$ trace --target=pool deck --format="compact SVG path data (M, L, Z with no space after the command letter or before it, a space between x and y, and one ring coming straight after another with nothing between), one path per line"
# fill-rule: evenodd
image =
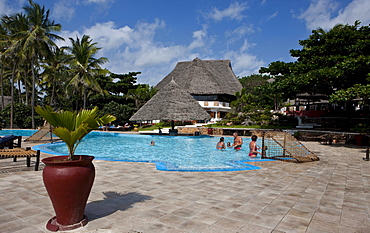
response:
M262 169L239 172L213 172L209 173L189 172L171 172L157 171L154 164L146 163L133 163L102 161L95 161L96 173L95 182L85 212L90 221L86 226L69 232L104 232L109 233L168 232L207 232L211 233L246 232L370 232L370 161L364 161L366 148L341 144L321 145L316 142L304 142L304 145L320 157L320 161L300 164L278 161L255 163ZM16 164L10 159L0 159L0 232L22 232L26 233L49 232L45 227L46 222L55 215L42 181L42 171L23 171L26 162L20 158ZM22 147L36 145L29 143L22 143ZM41 157L48 157L46 153Z

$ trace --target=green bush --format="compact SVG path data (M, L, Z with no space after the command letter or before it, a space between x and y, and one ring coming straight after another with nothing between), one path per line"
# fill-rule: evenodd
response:
M190 125L194 124L190 121L175 121L174 124L176 126ZM172 125L171 121L164 121L166 122L161 122L163 127L167 127L172 126Z
M20 128L32 128L32 110L30 106L24 105L26 104L15 102L13 108L13 125L14 125ZM6 127L10 126L10 110L11 106L7 105L0 113L0 117L2 120L1 125L2 123L2 127ZM35 127L43 125L43 120L36 112L35 117Z
M117 103L118 102L111 101L110 103L106 104L102 110L101 111L102 114L108 114L112 115L116 117L116 121L114 123L115 125L119 125L123 126L125 123L129 122L129 118L133 115L136 110L137 109L129 106L130 105L125 105Z
M352 130L352 131L360 133L369 133L370 131L370 125L364 124L359 124L355 126Z

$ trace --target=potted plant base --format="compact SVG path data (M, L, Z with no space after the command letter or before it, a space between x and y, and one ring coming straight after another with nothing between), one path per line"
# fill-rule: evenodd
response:
M95 169L92 161L94 156L76 155L77 160L68 161L68 156L49 157L42 160L45 164L45 167L43 171L43 181L54 208L56 215L47 222L46 228L51 231L58 231L72 230L83 226L87 224L88 220L84 213L86 205L95 177Z
M53 133L59 137L66 145L69 152L69 156L63 156L51 157L43 159L45 166L43 173L43 181L54 208L56 216L49 220L46 226L47 229L52 231L65 230L71 230L86 225L88 220L84 213L86 205L95 177L95 169L92 161L95 157L84 155L75 155L76 148L85 136L94 129L113 121L117 118L109 114L101 116L97 107L90 110L83 109L77 112L65 111L61 110L57 112L50 106L36 106L35 109L37 113L53 126Z

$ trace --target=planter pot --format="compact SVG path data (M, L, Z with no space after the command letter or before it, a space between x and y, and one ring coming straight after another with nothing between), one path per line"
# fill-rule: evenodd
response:
M136 127L135 126L133 130L137 132L140 130Z
M363 144L364 135L355 135L356 145L358 146L362 146Z
M49 231L70 230L86 225L88 221L87 217L84 214L85 207L95 178L95 169L92 160L95 158L92 156L78 155L79 160L65 161L69 156L65 156L49 157L42 160L45 165L43 172L43 181L50 198L53 205L56 216L49 220L46 226Z

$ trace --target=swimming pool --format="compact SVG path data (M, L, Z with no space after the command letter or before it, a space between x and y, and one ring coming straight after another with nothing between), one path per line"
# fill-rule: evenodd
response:
M259 167L244 163L251 161L260 161L260 158L250 158L248 155L248 150L244 148L238 151L231 148L224 150L216 150L215 146L219 140L219 137L199 136L168 136L146 135L138 135L102 132L95 131L88 134L82 141L77 149L76 154L94 155L99 160L121 161L132 162L148 162L155 163L158 170L169 171L235 171L259 169ZM32 148L38 149L44 152L59 155L68 154L68 150L63 142L45 144ZM224 142L232 142L233 138L226 137ZM248 145L249 140L244 138L244 145ZM155 141L155 146L150 145L150 141Z
M26 130L20 129L14 130L6 129L2 129L4 130L0 130L0 136L11 135L20 136L24 136L28 137L35 133L38 130Z

